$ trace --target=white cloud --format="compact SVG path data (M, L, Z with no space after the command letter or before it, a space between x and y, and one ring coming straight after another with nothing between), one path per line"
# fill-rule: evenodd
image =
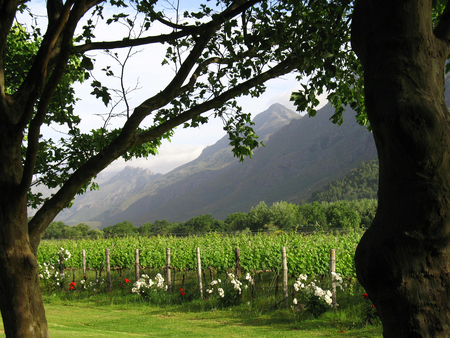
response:
M146 168L155 173L160 173L164 174L183 164L187 163L197 158L205 147L193 144L173 145L169 143L164 143L159 149L159 153L155 156L149 156L148 159L142 158L133 160L126 162L122 159L118 159L105 169L104 172L117 172L123 170L126 166Z

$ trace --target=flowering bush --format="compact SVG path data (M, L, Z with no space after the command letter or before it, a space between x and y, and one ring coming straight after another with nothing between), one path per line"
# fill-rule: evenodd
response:
M69 290L75 290L76 288L76 282L72 281L70 284Z
M239 304L242 300L242 291L248 289L248 285L253 283L253 279L249 273L246 274L245 279L246 283L245 285L240 281L237 278L233 273L227 273L227 279L222 283L221 279L213 280L210 284L210 288L206 288L206 292L212 296L217 294L220 306L222 307L226 307Z
M164 284L164 279L161 274L158 273L156 276L154 282L147 274L143 274L139 280L134 283L131 292L138 294L145 298L150 299L155 292L167 291L168 286Z
M364 301L363 310L362 310L364 326L371 324L373 324L378 320L378 316L377 311L375 307L369 297L367 293L364 293L363 296Z
M312 315L317 318L329 309L332 305L332 292L329 290L325 290L320 287L316 284L317 280L310 281L307 285L308 276L305 274L300 274L295 283L294 284L294 289L296 293L300 292L302 297L305 302L305 309ZM342 277L338 274L334 274L333 277L336 286L339 286L342 290ZM298 304L297 298L294 298L293 300L294 306Z
M59 287L61 287L65 277L64 268L64 262L71 258L71 254L68 250L61 247L59 251L54 255L46 262L38 266L39 276L40 279L43 283L45 288L49 290L55 290Z

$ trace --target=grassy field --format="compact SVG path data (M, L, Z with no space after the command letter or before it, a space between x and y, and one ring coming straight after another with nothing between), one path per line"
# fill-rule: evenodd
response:
M91 337L232 337L377 337L382 337L381 326L369 326L362 329L360 323L348 318L348 312L328 312L318 319L306 319L299 314L289 310L262 311L254 310L249 305L242 305L221 310L211 309L200 300L176 306L166 306L160 307L143 302L127 301L127 297L111 298L107 295L100 295L96 298L84 299L52 299L48 296L45 301L50 334L52 338ZM3 327L0 325L0 337L5 337Z

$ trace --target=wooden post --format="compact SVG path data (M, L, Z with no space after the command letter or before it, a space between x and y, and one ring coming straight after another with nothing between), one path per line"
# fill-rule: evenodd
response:
M139 259L139 249L135 249L135 280L138 281L140 276Z
M336 303L337 305L336 298L336 286L334 280L334 275L336 268L336 260L335 249L330 249L330 276L332 292L332 306L333 306L335 313L337 310L337 308Z
M286 248L284 245L282 248L282 259L283 279L283 295L285 307L288 307L288 276L287 263Z
M110 259L109 250L107 247L105 251L106 258L106 262L107 280L107 286L109 293L111 290L111 278L110 263Z
M196 250L197 258L197 266L198 284L200 296L203 300L203 296L202 277L202 273L201 262L200 249L198 246Z
M241 273L240 256L240 250L237 246L235 249L236 267L236 278L239 279L241 278Z
M171 258L170 248L167 248L166 251L166 279L168 288L168 292L171 292L171 268L170 264Z
M85 280L86 276L85 278L86 274L86 260L85 251L83 248L82 253L82 259L83 273L83 277Z

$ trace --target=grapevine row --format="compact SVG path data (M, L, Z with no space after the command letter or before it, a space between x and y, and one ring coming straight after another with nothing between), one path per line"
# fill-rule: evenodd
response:
M351 231L342 234L318 233L307 235L292 233L282 233L275 235L258 234L254 235L243 234L230 236L212 233L201 236L179 237L166 236L146 237L130 237L120 238L44 241L40 244L38 252L38 265L54 260L56 254L62 247L71 253L71 257L65 262L65 267L82 268L82 250L85 250L87 267L98 271L105 267L105 249L110 248L111 266L129 270L135 266L135 249L139 249L139 259L141 267L158 268L166 266L166 248L171 248L171 266L176 269L183 270L189 270L196 269L196 248L199 247L201 251L202 266L215 268L219 271L225 271L235 266L235 247L240 248L240 260L243 273L262 270L273 270L281 268L281 247L285 246L287 250L288 271L292 274L324 275L329 273L329 255L330 249L336 249L336 269L343 277L355 277L354 256L355 248L363 233L355 231Z

